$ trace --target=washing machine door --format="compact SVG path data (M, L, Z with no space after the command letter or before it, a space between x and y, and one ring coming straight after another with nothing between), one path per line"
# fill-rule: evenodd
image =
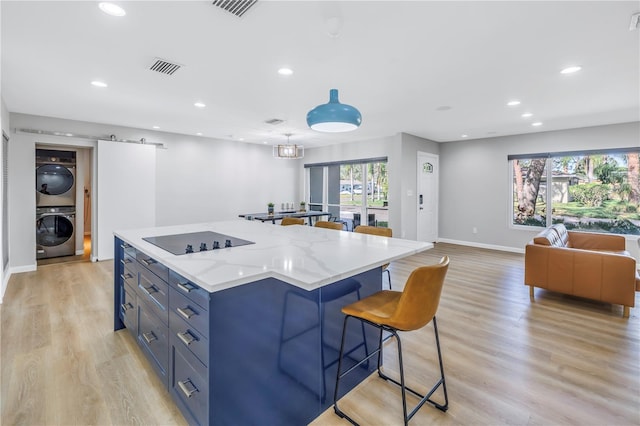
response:
M45 247L53 247L61 245L68 241L74 234L74 226L70 219L74 216L62 215L53 213L42 215L36 219L36 241L38 245Z
M70 169L63 165L53 164L44 164L36 168L36 190L42 194L55 196L65 194L73 188L75 180L74 176Z

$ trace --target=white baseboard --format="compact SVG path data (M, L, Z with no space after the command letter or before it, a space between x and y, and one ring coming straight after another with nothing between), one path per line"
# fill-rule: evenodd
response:
M38 265L34 264L35 265L26 265L15 267L10 267L5 271L5 275L2 280L2 286L0 294L0 304L2 304L3 297L5 292L8 285L8 282L12 274L26 272L36 271Z
M10 273L12 274L26 272L36 271L37 269L37 264L34 264L30 265L25 265L13 267L10 267Z
M2 304L3 297L7 287L9 279L11 275L11 271L8 267L1 283L0 300L0 304Z
M84 250L76 250L75 255L82 255L84 254Z
M524 254L525 251L524 248L519 248L504 246L495 245L480 243L465 241L455 240L451 239L439 238L437 242L441 242L459 245L466 246L495 250Z

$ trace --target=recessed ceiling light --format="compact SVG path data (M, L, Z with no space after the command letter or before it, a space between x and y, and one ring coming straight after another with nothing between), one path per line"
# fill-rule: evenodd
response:
M468 137L468 135L466 134L462 134L461 137L464 138Z
M533 114L531 113L524 113L520 116L523 118L527 118L532 117Z
M160 129L160 127L155 125L151 127L154 129Z
M544 123L540 122L535 122L530 125L538 127L536 126L540 126Z
M103 12L109 15L119 17L126 15L126 13L124 9L117 5L112 3L106 2L101 2L97 5Z
M566 68L565 67L562 71L561 69L561 74L571 74L581 70L582 68L579 66L571 66Z
M289 68L285 67L278 69L278 74L285 76L289 76L293 74L293 70Z
M244 138L240 137L237 139L240 141L244 141Z
M195 134L198 136L202 136L202 134L203 133L199 132Z
M267 141L263 141L263 144L267 144L268 142Z
M196 102L195 101L194 106L200 108L205 108L206 106L207 105L201 102Z
M507 103L508 106L516 106L520 104L521 102L518 100L512 100Z
M95 80L91 82L92 85L96 87L105 88L109 86L105 83L106 82L96 80Z

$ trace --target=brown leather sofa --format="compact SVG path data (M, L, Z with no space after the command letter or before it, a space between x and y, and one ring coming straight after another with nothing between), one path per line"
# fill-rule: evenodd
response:
M635 306L635 291L640 291L640 274L636 269L636 261L625 249L625 237L618 235L568 231L563 224L556 224L542 231L525 246L525 285L530 286L530 298L534 299L534 286L552 291L624 306L623 315L626 319L629 315L629 308Z

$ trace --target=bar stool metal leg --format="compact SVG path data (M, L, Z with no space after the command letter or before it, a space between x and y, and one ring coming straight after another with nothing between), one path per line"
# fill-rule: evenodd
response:
M338 360L338 368L334 396L334 412L342 418L344 418L354 425L359 425L338 407L338 401L339 385L340 379L344 377L373 356L378 354L378 376L397 385L401 388L403 408L404 424L407 426L409 421L424 404L428 402L442 411L447 411L448 407L448 397L445 380L443 364L436 319L434 315L433 322L441 378L425 396L408 387L405 382L401 340L396 330L387 326L376 324L360 318L353 317L363 323L367 323L375 327L379 328L380 332L379 344L377 349L343 373L341 374L347 322L351 315L346 315L344 321L340 352ZM382 352L382 334L383 330L388 332L396 338L398 354L399 366L400 382L384 374L381 369L382 362L381 358ZM406 392L408 391L420 398L420 402L407 414ZM442 384L444 397L444 404L437 403L430 398L434 393Z

